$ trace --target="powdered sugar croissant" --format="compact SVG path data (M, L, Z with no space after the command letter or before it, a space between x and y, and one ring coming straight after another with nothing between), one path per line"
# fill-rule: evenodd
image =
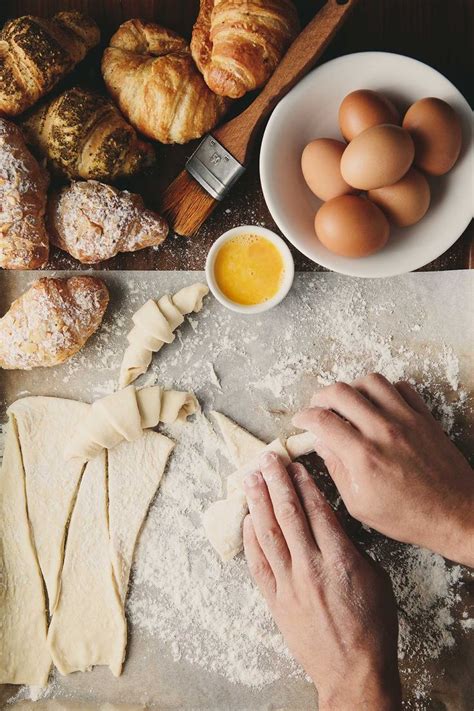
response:
M0 368L9 369L29 369L41 366L52 366L62 363L79 351L100 325L109 301L107 286L98 278L87 276L78 276L67 279L53 278L43 278L35 281L29 289L13 302L8 312L0 320Z
M154 212L145 208L141 196L125 191L121 191L109 185L95 181L75 182L54 192L48 200L47 218L48 232L52 242L83 263L96 263L110 258L121 252L131 252L147 247L161 245L168 233L168 227L164 219Z
M213 93L208 87L193 61L188 44L177 34L154 23L144 23L139 20L129 20L123 24L113 36L103 56L102 71L106 86L122 112L141 133L163 143L184 143L208 133L218 122L229 105L228 100Z
M165 343L171 343L175 337L173 333L184 320L184 316L193 312L199 312L202 308L204 296L208 294L209 290L205 284L197 283L182 289L173 295L164 295L156 302L150 298L133 316L134 326L127 336L129 344L124 354L120 372L119 387L124 387L135 380L148 369L152 359L153 353L159 351Z

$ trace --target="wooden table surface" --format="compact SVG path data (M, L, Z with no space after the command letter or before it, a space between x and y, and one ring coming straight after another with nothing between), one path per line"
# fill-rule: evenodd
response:
M472 105L474 98L472 48L471 41L473 29L474 3L470 0L361 0L351 17L322 57L321 62L348 53L369 50L384 50L412 56L436 68L454 83ZM127 269L203 269L208 250L214 239L226 229L244 223L259 223L278 231L266 207L260 187L256 154L248 170L227 198L191 240L172 236L158 249L147 249L131 254L123 254L100 264L96 268ZM99 68L102 48L112 33L122 21L135 17L156 21L189 37L197 12L199 0L2 0L0 11L2 19L27 14L52 15L57 10L80 9L95 18L102 31L103 46L93 51L64 83L68 85L78 83L103 89ZM149 207L157 207L161 190L183 167L185 157L192 151L196 142L183 146L157 146L157 166L153 171L121 185L142 194ZM468 268L474 264L474 229L472 221L464 235L444 254L423 270L446 270ZM54 248L48 268L79 269L85 268L66 254ZM296 0L302 24L308 21L323 4L322 0ZM296 269L305 270L325 270L295 251Z

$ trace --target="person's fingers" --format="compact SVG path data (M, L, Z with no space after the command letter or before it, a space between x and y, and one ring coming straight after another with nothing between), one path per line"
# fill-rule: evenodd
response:
M268 489L260 471L257 471L246 476L244 480L244 488L255 533L260 546L276 578L280 573L291 565L291 559L288 547L274 513Z
M351 385L369 401L375 405L379 412L394 419L403 421L409 413L409 409L405 400L394 385L388 381L385 377L378 373L373 373L356 380Z
M260 468L268 489L272 503L275 516L288 546L292 560L313 554L314 540L310 530L295 488L285 467L278 456L274 453L267 453L260 459Z
M410 384L404 381L401 381L394 384L397 391L406 403L414 410L420 414L432 416L432 414L422 398Z
M304 466L298 463L294 463L289 466L289 471L302 504L316 542L323 556L338 557L342 554L354 553L354 547L341 525L335 513L322 493Z
M293 417L292 421L295 426L312 432L315 436L315 451L320 454L328 466L328 459L332 458L334 462L338 461L346 466L338 467L342 472L348 464L353 464L354 459L363 453L364 445L364 439L362 434L348 422L345 421L335 413L323 408L309 408L299 412Z
M369 435L380 424L381 418L381 414L370 400L365 397L363 393L346 383L338 382L321 389L314 394L311 400L311 406L325 408L334 412L344 418L364 435Z
M247 515L244 520L243 527L243 536L244 550L250 573L253 579L264 597L269 601L276 591L276 581L270 566L259 544L254 528L251 516Z

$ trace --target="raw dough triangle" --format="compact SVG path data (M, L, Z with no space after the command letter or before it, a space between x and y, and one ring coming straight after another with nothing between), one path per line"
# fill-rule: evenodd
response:
M174 442L165 436L152 431L146 431L141 439L133 442L124 442L108 452L109 519L112 562L121 598L124 604L126 596L131 566L137 541L151 502L158 488L170 454L174 446Z
M74 434L82 418L88 413L90 406L77 401L50 397L29 397L15 401L7 412L14 416L17 426L24 467L29 516L36 552L48 595L50 616L54 610L58 592L58 585L63 559L65 530L74 502L80 477L83 469L83 464L77 461L66 462L63 455L64 445Z
M218 411L213 411L209 414L213 416L219 428L232 460L233 464L238 468L245 465L248 461L256 457L267 445L267 444L248 432L248 431L238 425L232 420Z
M85 469L70 522L62 572L60 593L48 633L48 643L53 661L61 674L68 674L75 671L85 671L96 665L108 665L115 676L120 675L125 652L127 631L122 601L118 590L111 560L107 505L107 483L105 457L105 451L88 463Z
M45 601L42 578L32 541L26 506L24 474L20 449L14 422L11 417L7 431L3 463L0 473L0 684L6 683L34 685L46 685L51 665L51 658L46 645L46 626Z

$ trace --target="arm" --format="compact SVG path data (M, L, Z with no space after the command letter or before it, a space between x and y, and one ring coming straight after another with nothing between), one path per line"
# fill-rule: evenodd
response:
M364 523L394 539L426 547L448 558L474 567L474 474L468 463L435 420L419 395L406 383L390 384L383 376L372 374L350 385L339 383L320 390L313 398L311 408L295 415L294 424L315 433L317 451L323 459L350 513Z
M244 547L251 574L268 604L271 612L291 651L317 686L320 711L351 711L356 708L371 711L398 711L401 707L401 696L397 662L397 622L395 602L389 579L377 565L358 551L344 532L335 514L303 466L295 463L287 471L275 453L262 457L261 470L247 477L244 484L250 511L244 522Z

